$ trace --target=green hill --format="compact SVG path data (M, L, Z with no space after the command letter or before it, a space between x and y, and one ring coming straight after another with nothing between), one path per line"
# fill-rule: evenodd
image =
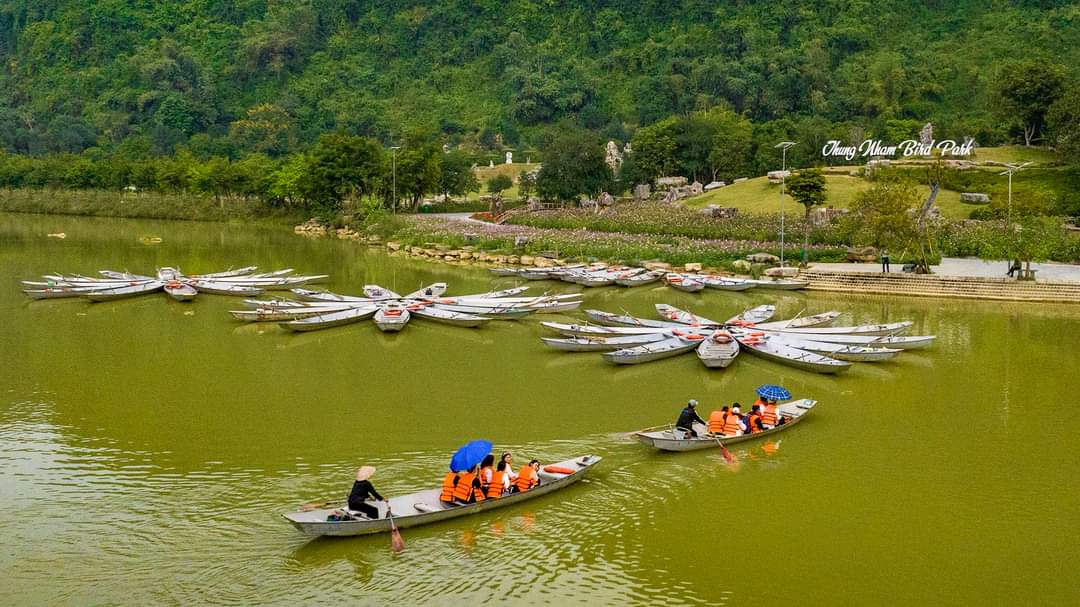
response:
M1020 56L1049 58L1075 75L1080 65L1080 30L1075 2L1049 0L940 2L817 0L811 2L606 0L472 0L365 2L358 0L140 0L8 0L0 6L0 149L18 153L79 152L87 148L119 149L130 156L172 153L181 143L198 156L239 156L254 151L278 155L305 148L322 132L340 130L392 143L418 128L474 149L539 146L551 127L567 120L605 137L626 141L634 128L677 114L727 105L756 123L782 120L823 123L838 132L882 133L887 120L936 123L940 136L974 135L984 146L1016 136L1015 128L991 116L996 103L991 84L999 66Z

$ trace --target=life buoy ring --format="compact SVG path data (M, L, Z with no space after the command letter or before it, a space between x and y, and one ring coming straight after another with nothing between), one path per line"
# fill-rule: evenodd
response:
M575 473L575 470L561 466L553 465L547 465L542 469L546 472L558 474L565 474L567 475Z

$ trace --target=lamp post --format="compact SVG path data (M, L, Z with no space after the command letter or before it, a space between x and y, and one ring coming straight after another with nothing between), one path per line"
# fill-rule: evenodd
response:
M1020 171L1032 163L1026 162L1021 164L1011 163L1002 163L1007 169L998 175L1008 175L1008 195L1007 218L1007 226L1011 224L1012 189L1012 178L1014 173Z
M780 200L781 222L780 236L781 240L780 257L780 268L784 267L785 230L784 201L784 194L786 166L786 153L789 148L797 144L797 142L789 141L785 141L778 144L774 147L782 150L782 162L781 181Z
M391 146L392 154L392 213L396 213L396 205L397 201L396 196L396 151L402 146Z

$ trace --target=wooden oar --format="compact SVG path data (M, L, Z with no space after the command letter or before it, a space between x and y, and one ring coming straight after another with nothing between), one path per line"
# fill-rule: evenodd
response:
M405 544L393 518L389 503L387 503L387 515L390 520L391 526L391 545L392 549L395 553L399 553L405 550Z

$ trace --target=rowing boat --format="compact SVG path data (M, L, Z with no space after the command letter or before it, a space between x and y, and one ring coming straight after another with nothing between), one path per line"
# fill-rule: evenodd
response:
M889 336L904 332L913 324L910 320L892 323L841 327L784 328L778 330L785 333L796 334L812 338L823 335L852 335L875 336Z
M727 331L719 330L713 332L700 342L696 350L697 356L706 367L713 368L726 368L734 361L738 354L740 349L738 344Z
M342 306L304 306L276 308L277 307L258 308L247 310L230 310L229 312L235 319L251 322L274 322L291 321L323 316L354 309L367 309L351 305ZM323 328L314 321L311 325L305 325L314 328ZM324 326L336 326L334 323ZM370 313L374 313L373 306Z
M163 282L157 280L138 284L120 287L96 290L84 293L83 295L92 301L98 302L116 300L135 296L159 290L163 287Z
M547 345L555 349L570 352L614 351L660 341L667 339L672 335L665 333L654 333L652 334L634 335L606 338L602 337L540 338Z
M431 306L420 304L411 304L407 307L411 313L417 317L456 326L467 327L478 327L488 322L492 319L481 316L441 309Z
M401 299L401 296L395 292L377 285L365 285L362 290L365 296L370 299Z
M684 325L696 327L702 326L717 327L721 326L721 323L691 313L667 304L656 304L655 309L658 315L667 320Z
M164 283L163 288L166 293L173 299L177 301L191 301L199 292L193 287L178 280L169 280Z
M754 284L743 280L731 279L714 276L702 275L695 275L694 278L702 282L706 288L729 291L745 291L754 287Z
M732 336L736 338L740 345L750 353L763 358L798 368L815 372L829 374L845 371L850 368L851 363L793 347L768 335L751 335L747 332L732 330Z
M678 274L670 273L665 276L666 283L675 289L687 292L701 292L705 287L703 282Z
M388 504L394 519L385 518L387 503L371 502L378 511L378 518L337 521L328 520L339 509L324 509L283 514L284 518L300 531L313 536L352 536L388 532L395 526L399 528L409 528L474 514L502 507L510 506L560 490L584 478L588 471L603 459L598 456L588 455L555 463L544 468L571 470L567 473L542 469L539 474L540 485L523 492L513 493L497 499L488 499L472 504L446 504L439 500L441 489L430 489L389 499Z
M547 322L542 322L541 326L561 334L573 337L582 336L621 336L632 335L653 334L671 330L670 327L659 328L641 327L612 327L596 325L584 325Z
M334 311L327 311L322 313L293 319L287 322L282 322L278 325L287 330L301 332L310 331L345 325L367 319L376 314L376 309L373 305L363 307L355 307Z
M764 323L758 323L755 328L762 329L784 330L788 329L818 327L823 327L832 323L842 313L835 311L830 311L808 316L795 318L786 320Z
M670 427L664 429L660 427L647 429L634 433L635 438L645 444L664 451L681 452L710 448L769 437L796 424L815 406L817 401L809 399L801 399L777 405L778 415L785 419L785 423L764 431L736 436L714 435L707 434L707 428L701 424L695 424L694 430L699 433L699 437L690 437L681 431L677 431Z
M615 279L615 283L622 286L633 287L649 284L661 280L665 275L667 271L657 270L627 275L624 273Z
M404 296L407 299L414 299L440 297L444 294L448 287L447 283L443 282L437 282L417 290Z
M725 324L734 324L738 325L747 323L754 324L765 322L775 314L775 306L766 304L746 310L740 314L727 320Z
M774 338L792 347L820 354L840 360L863 362L877 362L891 359L901 352L900 349L868 347L857 345L843 345L798 338L789 334L778 334Z
M480 305L456 304L443 304L439 303L439 308L479 316L485 316L508 320L515 320L526 317L536 312L536 310L512 305Z
M751 279L746 280L758 288L785 290L798 290L803 289L809 286L809 282L801 280L785 279L763 279L759 280Z
M402 330L407 324L410 319L411 315L410 311L403 305L399 303L388 303L390 304L381 305L374 314L374 322L381 331L388 332L397 332Z
M359 303L372 302L371 298L366 297L348 296L326 291L317 291L299 288L295 288L290 290L304 301L327 302L350 302Z
M879 336L831 334L821 334L810 337L813 340L819 342L880 348L892 348L904 350L917 349L927 347L935 340L936 336L931 335L925 336ZM785 334L766 330L769 335L783 335Z
M693 333L684 333L680 331L673 331L673 336L667 339L602 354L605 361L615 364L636 364L653 361L674 356L686 352L699 346L704 336Z
M663 329L670 328L679 328L686 325L678 322L664 321L638 318L630 315L617 315L612 313L591 309L585 311L586 316L592 321L608 326L623 327L643 327Z
M238 285L226 282L216 282L203 279L197 279L191 278L185 282L195 288L201 293L234 296L254 296L262 294L264 290L258 287Z

